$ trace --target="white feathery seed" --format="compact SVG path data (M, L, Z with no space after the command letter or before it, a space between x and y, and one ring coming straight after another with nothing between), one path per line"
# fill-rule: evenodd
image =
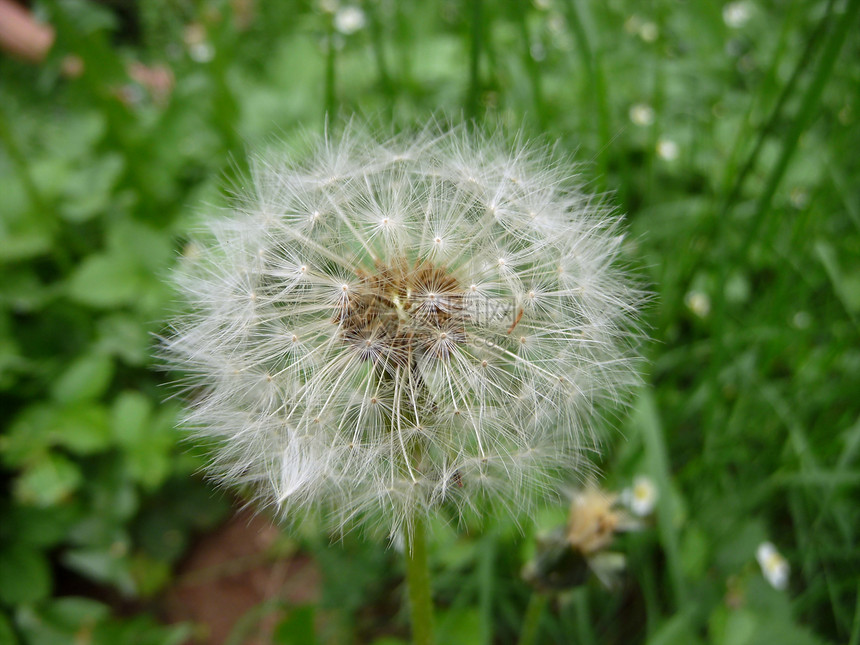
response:
M596 198L584 192L572 167L549 148L474 134L463 128L378 140L360 126L350 125L337 137L329 133L303 162L278 153L256 158L249 181L229 213L209 216L176 272L175 283L186 306L161 344L168 365L185 373L186 426L217 445L212 471L223 483L249 485L264 504L275 505L287 518L300 508L320 509L337 530L371 521L393 532L416 516L448 504L460 513L500 506L517 515L556 489L565 475L583 476L590 468L585 453L596 448L597 411L635 382L636 312L643 297L618 266L621 219Z

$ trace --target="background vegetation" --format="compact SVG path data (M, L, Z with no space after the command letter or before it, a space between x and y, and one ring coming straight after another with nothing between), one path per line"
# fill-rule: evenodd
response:
M178 407L161 386L170 377L153 370L151 334L159 332L172 298L163 281L201 204L226 204L225 185L240 180L248 149L324 127L324 115L368 114L382 122L420 123L439 110L556 139L579 158L594 190L609 191L630 220L629 256L653 287L646 383L610 441L601 464L608 487L619 490L641 473L652 477L661 496L651 525L616 542L629 564L619 587L609 591L594 580L553 600L540 617L539 642L685 644L860 643L860 155L860 26L857 0L703 0L371 1L347 11L333 0L318 3L208 0L149 0L133 3L54 0L35 6L58 30L57 44L42 67L0 58L0 489L0 643L206 643L204 632L189 623L165 625L162 601L192 543L233 512L227 495L210 490L196 475L203 458L173 429ZM323 580L319 599L299 606L283 601L256 609L225 639L242 643L264 615L275 615L274 643L398 643L408 632L401 609L402 571L397 554L353 536L333 545L310 529L284 537L277 548L311 554ZM533 546L534 527L492 522L480 532L436 527L432 547L441 643L513 643L517 638L531 591L518 575ZM787 590L770 588L755 562L756 547L770 539L793 567ZM83 75L65 78L60 67L70 53L83 61ZM155 79L131 72L135 62L171 70ZM540 524L564 523L565 508L550 509Z

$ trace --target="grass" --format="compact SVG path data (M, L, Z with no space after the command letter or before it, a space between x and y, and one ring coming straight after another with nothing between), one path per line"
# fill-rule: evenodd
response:
M860 333L860 160L860 41L856 38L860 1L700 3L554 0L525 4L511 2L367 3L364 25L352 33L339 33L335 16L308 2L258 3L247 16L244 3L142 1L138 13L116 14L94 2L39 4L58 29L57 49L42 67L0 58L0 406L5 411L0 446L3 485L0 530L0 642L61 643L88 632L95 642L134 642L132 626L155 642L178 642L187 632L158 624L158 600L193 537L222 519L226 505L193 476L204 457L178 442L175 405L163 402L163 376L152 369L149 340L172 304L162 282L201 203L225 204L225 184L241 184L247 151L359 113L384 123L410 124L443 114L559 140L580 161L592 185L628 214L625 256L652 288L645 383L608 438L600 465L608 487L621 490L640 472L656 481L661 497L650 525L617 541L629 564L616 590L594 582L538 603L518 574L534 548L534 531L564 522L565 508L549 509L536 528L495 523L479 532L432 527L428 548L435 575L438 642L515 643L524 621L538 643L859 643ZM335 636L298 613L293 628L277 630L279 643L365 641L404 634L404 615L358 616L403 578L373 546L349 537L338 547L310 536L310 529L295 536L329 571L318 611L342 613ZM792 565L789 588L769 588L755 562L756 546L771 540ZM164 102L126 72L134 60L170 66L175 84ZM79 79L62 78L58 64L65 53L81 55L87 71ZM365 595L332 576L348 559ZM70 603L70 577L97 591ZM195 55L195 32L213 49L211 61ZM652 119L631 121L634 105L648 105ZM120 595L134 608L134 620L109 600Z

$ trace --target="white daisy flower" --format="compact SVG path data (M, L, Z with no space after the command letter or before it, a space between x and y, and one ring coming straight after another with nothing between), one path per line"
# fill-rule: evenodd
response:
M631 510L633 514L639 517L644 517L650 515L656 506L658 495L658 490L652 479L646 476L637 476L633 481L633 485L622 492L621 498L624 504Z
M779 590L783 590L788 586L790 571L790 566L785 558L780 554L772 543L768 542L764 542L757 547L756 558L761 568L763 575L770 585Z
M333 21L334 26L337 31L345 35L350 35L362 29L366 23L366 17L364 11L358 7L354 6L346 6L337 10L334 16Z

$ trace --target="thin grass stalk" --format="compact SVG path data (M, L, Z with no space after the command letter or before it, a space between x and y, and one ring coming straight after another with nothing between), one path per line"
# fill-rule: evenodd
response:
M383 93L392 100L394 95L394 90L385 57L384 36L384 31L380 23L380 19L376 7L369 3L366 7L369 20L370 38L375 62L377 69L379 86ZM386 111L390 116L393 111L393 100L385 101Z
M333 20L333 16L328 17L326 29L326 48L324 90L324 127L328 127L332 119L336 116L335 111L336 53L334 41L335 37Z
M540 621L546 608L548 601L548 595L535 591L533 591L528 604L519 639L517 645L533 645L538 642L537 638L539 631Z
M856 20L860 9L860 0L849 0L845 12L836 22L835 27L826 44L813 80L803 95L803 103L785 139L782 152L776 165L771 172L765 188L760 197L753 219L753 224L748 233L740 256L745 257L752 242L760 230L769 211L773 197L797 148L801 135L811 123L817 111L824 88L832 73L843 45L851 28L857 28Z
M764 126L759 129L755 145L738 172L721 208L721 215L725 217L739 197L745 180L756 164L765 142L772 135L781 119L783 110L794 93L800 79L807 68L815 58L815 54L829 26L833 12L835 0L830 0L824 15L806 43L804 50L797 62L788 81L783 88Z
M483 19L483 13L482 0L471 0L471 21L470 30L471 38L469 72L469 84L466 105L466 117L469 122L474 122L478 116L478 107L480 96L480 60L483 43L482 25Z
M597 118L597 126L599 138L599 146L597 154L597 167L595 175L600 178L599 190L604 190L604 178L606 173L608 149L610 141L609 112L609 103L606 85L598 55L594 51L588 38L587 32L575 0L566 0L567 18L575 37L577 49L586 72L594 101Z
M820 103L823 90L833 70L837 58L850 28L855 21L860 7L860 0L849 0L843 16L837 21L826 43L813 78L803 95L801 106L783 141L783 146L779 159L769 174L765 187L760 196L749 228L740 248L731 254L733 260L719 264L719 284L724 285L728 282L730 267L741 265L747 257L752 244L759 234L769 213L773 197L796 150L801 135L811 123ZM725 343L725 324L726 314L725 289L718 289L713 300L712 336L714 340L713 357L709 370L711 382L718 383L717 375L721 372L724 360L728 353ZM818 27L828 24L830 12L834 11L835 4L832 0L828 5L828 13ZM818 29L809 38L814 41L820 37ZM723 213L729 213L727 208Z
M543 98L542 81L539 67L531 51L531 39L528 24L528 9L522 9L522 15L518 15L519 5L515 1L510 5L514 11L514 19L519 26L521 40L523 48L523 61L531 87L534 106L539 127L543 130L546 126L546 116Z

